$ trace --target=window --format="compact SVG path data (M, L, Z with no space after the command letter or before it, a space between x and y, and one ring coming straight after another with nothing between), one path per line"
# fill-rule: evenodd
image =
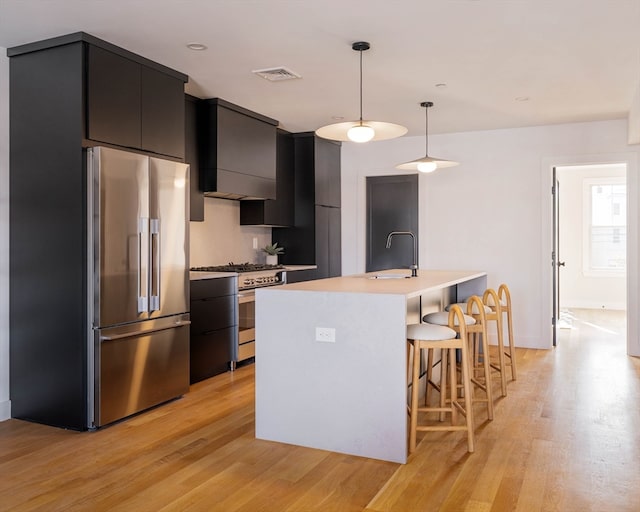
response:
M609 276L624 275L626 268L626 183L624 178L612 178L585 179L585 213L586 227L585 231L584 272L588 275L605 275Z

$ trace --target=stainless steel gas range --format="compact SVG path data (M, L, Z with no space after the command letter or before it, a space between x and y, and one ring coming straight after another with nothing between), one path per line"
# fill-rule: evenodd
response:
M225 265L198 267L191 268L192 271L211 272L238 272L238 323L239 327L238 344L234 351L234 360L230 362L232 371L238 362L244 361L255 356L255 289L265 287L276 286L286 284L286 268L281 265L275 265L244 263L238 264L230 263Z

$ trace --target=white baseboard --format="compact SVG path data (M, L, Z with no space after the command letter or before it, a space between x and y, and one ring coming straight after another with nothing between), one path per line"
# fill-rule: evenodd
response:
M0 402L0 421L4 421L11 418L11 404L10 399L6 401Z
M605 302L605 303L588 300L576 300L566 301L562 300L561 309L569 309L573 308L586 309L593 309L616 310L626 310L626 303L622 302Z

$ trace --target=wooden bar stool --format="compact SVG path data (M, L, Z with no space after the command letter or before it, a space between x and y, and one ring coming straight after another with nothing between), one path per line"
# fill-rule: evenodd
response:
M485 306L479 296L471 296L466 303L453 304L446 307L450 311L455 305L466 311L465 320L471 358L471 380L473 385L484 392L484 398L473 396L473 402L482 402L487 404L487 414L489 420L493 420L493 401L491 381L491 371L487 332L486 327L487 323L486 316L487 312L491 313L491 308ZM443 319L442 313L432 313L424 316L423 321L441 326ZM460 330L455 325L453 330Z
M512 312L511 297L509 289L506 284L501 284L498 289L498 295L502 312L506 315L507 321L508 344L509 350L505 354L509 361L507 365L511 367L511 376L512 380L517 380L516 358L516 354L513 334L512 319Z
M460 338L456 337L457 333L453 328L425 323L419 324L412 324L407 326L407 341L413 348L412 384L410 407L409 454L415 450L417 431L467 431L468 452L473 452L475 448L473 421L473 412L471 400L471 386L466 326L462 310L458 307L454 307L448 314L450 327L458 324ZM441 348L442 356L442 376L440 384L440 407L418 407L419 393L420 365L422 350L432 351ZM451 425L418 425L418 415L422 412L451 413ZM461 374L464 404L459 401L457 390L456 349L461 350ZM458 423L458 412L465 417L464 426ZM449 387L450 400L447 407L447 387ZM446 383L447 375L450 382Z
M426 377L425 400L425 406L430 402L430 393L431 387L437 391L441 393L440 384L433 379L434 357L434 351L429 350L427 356ZM424 323L442 326L449 326L449 308L445 311L440 311L427 314L422 319ZM467 331L477 322L472 315L463 314ZM457 332L460 332L456 327L458 324L458 320L456 317L453 329ZM464 312L466 309L466 304L461 304L460 309ZM445 365L441 362L441 371L444 371ZM441 422L445 415L441 414Z
M500 377L501 393L503 397L507 396L506 371L506 364L503 337L502 317L503 317L501 305L497 292L490 288L484 291L482 302L491 309L491 313L486 313L486 318L487 322L492 321L496 322L498 353L498 357L497 364L495 361L491 362L491 368L498 372Z

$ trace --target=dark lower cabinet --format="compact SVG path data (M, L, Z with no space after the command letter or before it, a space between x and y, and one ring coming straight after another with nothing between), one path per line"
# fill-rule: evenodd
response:
M237 342L238 330L237 289L237 277L224 277L213 279L191 280L191 301L190 380L192 384L229 370L231 361L233 357L233 348Z

